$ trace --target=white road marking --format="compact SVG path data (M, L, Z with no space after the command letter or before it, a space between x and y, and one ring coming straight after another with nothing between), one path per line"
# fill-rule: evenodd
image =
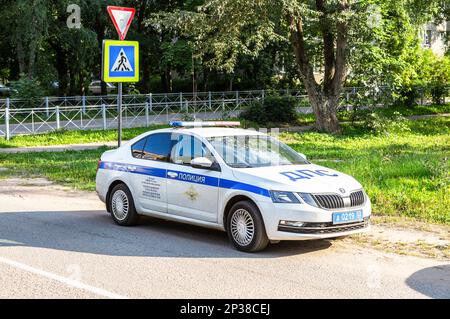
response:
M13 267L45 277L62 283L69 286L85 290L104 297L115 299L127 299L129 298L100 288L99 288L62 276L55 274L36 268L27 265L19 262L2 257L0 257L0 263L6 264Z

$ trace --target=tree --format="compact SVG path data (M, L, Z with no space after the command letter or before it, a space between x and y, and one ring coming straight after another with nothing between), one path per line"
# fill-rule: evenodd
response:
M327 5L326 0L316 0L314 13L317 17L317 26L323 42L323 61L324 69L323 84L318 83L314 75L314 69L309 56L306 41L305 29L309 25L299 10L290 10L286 12L286 18L288 22L290 33L290 37L300 74L304 84L316 116L316 126L319 131L324 131L332 133L340 133L340 128L336 113L340 97L347 72L347 58L349 23L349 19L352 15L351 8L347 0L341 0L331 5Z
M192 47L186 38L181 37L178 29L171 25L162 23L158 15L181 10L193 10L203 0L172 0L166 1L156 0L148 3L145 14L140 21L137 28L140 41L146 48L143 63L144 78L151 72L160 75L163 90L169 92L173 90L173 86L172 71L177 71L178 75L188 75L192 76L192 70L196 68L198 62L194 61L195 66L193 68ZM194 77L198 77L199 72L196 69Z
M269 42L290 42L292 52L295 58L298 73L305 87L316 117L317 130L338 133L340 129L336 114L340 95L347 71L348 36L350 28L350 20L355 14L347 0L332 1L322 0L311 1L271 0L248 1L244 0L209 0L195 13L182 12L179 16L183 20L186 33L193 32L196 37L195 43L201 57L212 56L205 64L232 72L240 52L255 57L266 47ZM324 74L322 82L316 77L314 63L319 47L322 52L322 64L324 68Z
M345 80L356 58L363 57L358 53L359 47L374 47L377 43L377 38L371 35L371 29L378 26L371 26L369 18L374 13L367 9L372 6L389 2L388 0L364 0L356 2L349 0L248 0L208 0L195 12L181 11L174 15L166 16L166 24L171 25L181 25L184 32L195 36L195 47L204 64L215 68L232 72L241 54L256 57L271 43L290 43L292 58L295 59L298 74L304 85L316 117L316 126L319 131L339 133L340 128L336 113ZM395 4L404 7L410 1L400 0ZM378 39L385 37L387 33L381 30L378 35Z
M358 33L356 39L352 40L351 59L351 70L347 80L350 85L368 88L365 93L378 92L382 86L392 91L380 95L381 101L369 93L364 102L369 104L381 102L386 103L398 102L407 104L415 99L413 89L416 73L416 66L419 59L421 42L418 36L418 30L424 22L421 15L415 14L410 6L410 0L397 0L396 2L388 1L378 1L376 6L369 4L368 11L378 15L370 29L361 28Z
M25 74L31 79L35 74L36 68L36 60L39 47L47 33L48 20L47 9L48 4L46 0L36 0L28 1L24 0L10 1L6 0L7 3L3 5L4 8L8 7L8 11L3 18L11 24L8 28L11 43L15 46L20 73Z

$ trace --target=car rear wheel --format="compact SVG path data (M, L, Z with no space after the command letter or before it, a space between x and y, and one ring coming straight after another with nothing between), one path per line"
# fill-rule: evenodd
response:
M247 252L254 252L262 250L267 247L269 240L266 233L264 223L257 207L252 203L248 201L240 201L232 206L227 217L227 232L229 238L235 247L239 250Z
M114 221L118 224L122 226L131 226L136 224L139 218L139 216L136 212L133 199L131 193L128 188L125 184L117 184L113 189L109 198L109 205L111 212L112 217Z

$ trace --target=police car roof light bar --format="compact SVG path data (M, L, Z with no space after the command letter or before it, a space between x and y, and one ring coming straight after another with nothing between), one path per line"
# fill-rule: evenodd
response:
M240 122L238 121L186 121L171 121L169 126L176 127L223 127L240 126Z

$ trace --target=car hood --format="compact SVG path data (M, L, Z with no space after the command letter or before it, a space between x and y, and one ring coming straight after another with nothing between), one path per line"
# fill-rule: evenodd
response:
M329 168L313 164L307 164L305 165L288 165L267 167L251 168L245 168L233 169L234 176L240 181L270 190L275 190L312 193L337 193L348 196L350 192L362 188L361 184L352 177L348 175Z

